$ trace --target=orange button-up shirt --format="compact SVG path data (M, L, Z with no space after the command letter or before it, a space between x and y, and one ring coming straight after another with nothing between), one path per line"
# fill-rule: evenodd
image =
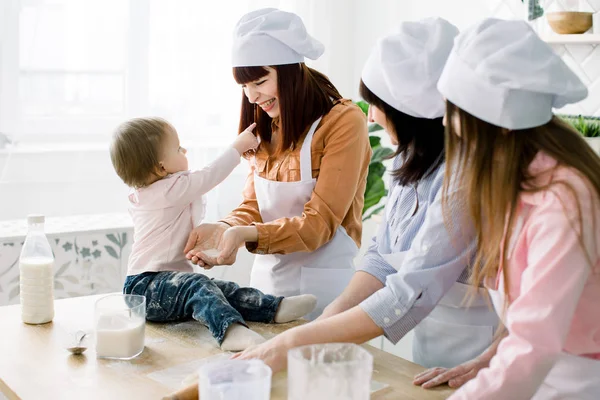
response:
M302 215L291 218L282 218L266 223L262 222L254 186L254 173L265 179L283 182L300 181L300 143L292 150L288 150L277 156L271 156L265 146L259 146L256 152L255 163L248 176L243 194L243 202L222 221L232 226L256 225L258 233L258 242L247 245L248 250L261 254L286 254L303 251L314 251L331 240L340 224L360 248L362 225L362 212L364 201L364 194L371 153L365 114L349 100L344 99L335 102L334 106L322 119L315 133L311 144L312 174L317 181L310 199L305 205ZM273 134L276 135L277 125L273 123Z

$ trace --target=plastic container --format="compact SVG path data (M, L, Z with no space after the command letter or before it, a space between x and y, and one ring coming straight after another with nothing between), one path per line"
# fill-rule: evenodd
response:
M371 391L371 379L373 367L373 356L363 348L355 344L341 343L331 343L329 344L310 345L291 349L288 353L288 400L369 400Z
M199 398L203 400L270 400L272 370L260 360L226 360L203 365L199 370Z

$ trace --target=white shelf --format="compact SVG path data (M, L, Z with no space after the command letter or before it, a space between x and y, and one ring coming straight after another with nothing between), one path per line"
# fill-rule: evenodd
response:
M550 44L600 44L600 34L587 34L566 34L562 35L556 34L551 34L541 35L542 40Z

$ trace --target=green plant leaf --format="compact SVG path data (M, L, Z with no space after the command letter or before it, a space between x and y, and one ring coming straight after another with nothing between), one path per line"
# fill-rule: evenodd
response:
M576 116L574 115L562 115L559 117L570 125L576 130L584 137L600 137L600 120L595 117L585 117L581 115Z
M381 178L385 172L386 168L383 164L384 163L373 163L369 165L368 177L369 176L377 176Z
M371 135L370 137L369 135L369 140L371 148L373 149L379 146L380 146L381 138L377 136Z
M368 132L370 133L379 131L383 130L383 126L382 128L379 124L373 123L368 126Z
M114 234L107 234L106 236L108 240L109 240L116 245L120 247L121 247L121 243L120 242L116 237Z
M121 248L125 247L125 246L127 243L127 233L125 232L123 232L121 236L121 246L122 246Z
M374 198L367 198L366 201L366 207L363 207L363 215L368 210L373 207L378 205L382 198L387 194L387 190L384 189L384 192L380 195Z
M379 202L387 193L383 179L379 178L375 178L372 183L368 191L366 191L365 196L363 211L363 213L370 208L374 206L379 203Z
M366 216L362 219L363 222L369 219L373 216L380 212L381 210L385 208L385 205L381 205L371 209L367 215L365 212Z
M539 3L539 0L530 0L528 4L527 2L528 8L528 19L529 21L534 20L540 17L544 14L544 10ZM525 3L525 0L520 0L524 3Z
M392 149L385 147L378 147L374 149L373 148L373 153L371 159L371 164L381 162L383 161L395 153Z
M367 180L365 190L365 197L371 190L376 181L381 180L381 177L374 173L367 175Z
M380 193L380 189L377 189L381 183L385 189L385 185L382 178L385 171L385 167L380 163L378 163L369 165L369 171L366 184L365 191L365 198L376 193ZM376 188L374 193L373 187L375 186ZM366 210L366 208L363 209Z
M54 283L54 288L58 290L64 290L64 286L60 281L56 281L56 279Z
M354 103L361 109L361 110L367 117L368 115L369 104L366 102L361 100ZM370 124L368 128L368 132L374 132L379 131L384 129L380 126L380 125L373 123L375 124Z
M361 100L354 103L362 110L362 112L366 115L368 115L368 111L369 105L367 102Z
M377 197L382 198L386 193L385 185L382 178L373 176L371 179L371 183L369 189L365 193L365 205L368 200L374 199Z
M118 259L119 259L119 257L117 253L113 247L109 246L104 246L104 247L110 256L111 255L113 258Z

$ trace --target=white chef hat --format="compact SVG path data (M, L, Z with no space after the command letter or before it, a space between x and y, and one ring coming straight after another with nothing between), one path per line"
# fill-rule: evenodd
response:
M525 21L510 21L489 18L482 21L461 33L456 39L454 47L438 83L438 90L451 102L478 118L495 125L509 129L524 129L543 125L551 120L553 107L558 108L584 99L588 93L585 86L548 44L542 41Z
M273 8L265 8L250 12L242 17L236 25L234 32L232 54L232 67L281 65L304 62L305 57L315 60L323 54L324 50L323 44L309 35L300 17L293 13L286 12Z
M453 45L454 38L458 33L458 29L446 20L439 18L430 18L419 21L413 22L403 22L396 33L380 39L367 61L362 72L362 81L375 95L388 104L398 110L415 117L432 119L443 116L445 109L445 103L436 86L444 65Z

